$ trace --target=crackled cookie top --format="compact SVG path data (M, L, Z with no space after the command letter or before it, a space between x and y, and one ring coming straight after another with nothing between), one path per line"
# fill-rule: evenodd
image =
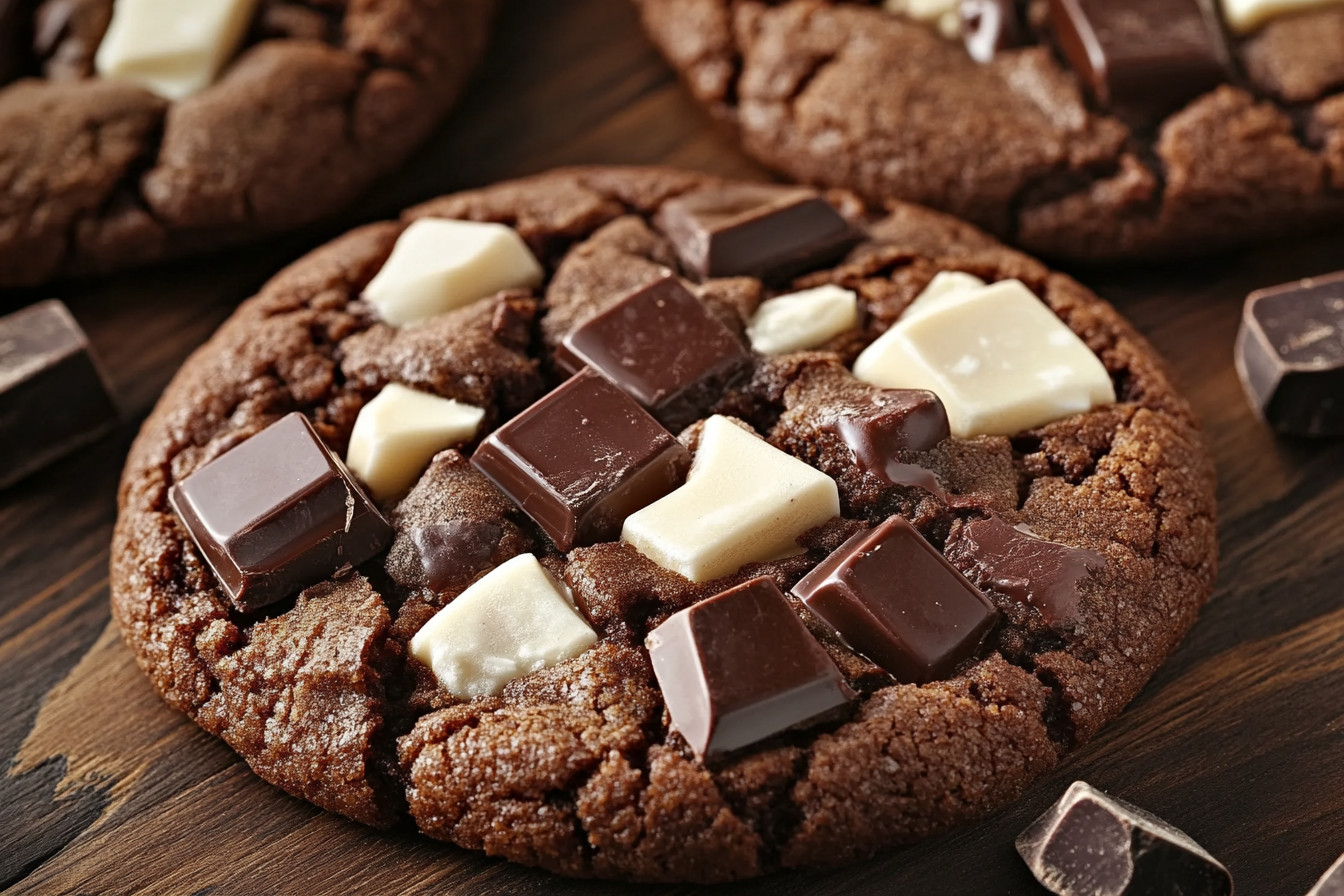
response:
M854 859L993 812L1118 712L1184 634L1211 587L1215 561L1212 470L1189 412L1151 351L1109 307L1072 282L951 219L907 205L876 215L847 194L724 182L665 169L567 170L433 201L396 223L364 228L298 262L248 302L181 371L146 424L126 466L114 555L114 609L140 662L165 698L239 751L263 777L306 799L370 824L389 824L406 812L429 835L563 873L646 880L718 880ZM1034 396L1005 421L988 412L1007 381ZM857 375L877 347L882 381ZM436 253L423 237L432 231L451 243Z
M104 272L296 227L331 214L353 201L377 178L395 169L424 139L459 94L484 47L494 0L413 1L299 0L0 0L0 177L7 185L0 203L0 287L34 285L63 275Z

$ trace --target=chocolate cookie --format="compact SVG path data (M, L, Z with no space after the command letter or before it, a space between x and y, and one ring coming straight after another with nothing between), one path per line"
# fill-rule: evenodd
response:
M849 194L726 182L667 169L570 169L436 200L335 241L278 275L187 362L145 424L124 470L112 559L113 611L140 663L166 701L230 744L263 778L315 804L377 826L409 816L427 835L564 874L639 880L715 881L849 861L971 821L1005 805L1118 714L1185 634L1212 588L1216 562L1213 470L1196 423L1153 351L1106 302L957 220L907 204L872 213ZM989 348L943 366L935 350L966 335ZM920 389L921 363L946 386Z
M1029 251L1070 259L1101 260L1192 253L1282 235L1344 218L1344 8L1331 0L945 0L854 2L831 0L637 0L647 31L699 100L736 131L747 153L796 180L853 190L874 204L893 198L914 201L956 214Z
M494 0L320 0L222 0L176 7L121 0L101 0L0 0L0 242L0 287L38 284L59 276L101 273L286 230L329 216L357 198L375 179L394 170L421 144L458 96L484 48ZM181 46L165 46L168 9L199 17L182 29Z

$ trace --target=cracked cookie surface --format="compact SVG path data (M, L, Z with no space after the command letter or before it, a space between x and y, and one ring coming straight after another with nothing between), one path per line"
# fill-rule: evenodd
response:
M556 383L551 350L605 296L618 297L678 261L651 222L666 199L722 182L666 169L569 169L431 201L396 222L367 226L317 251L278 275L187 362L145 424L123 473L112 563L113 610L140 664L167 702L228 742L263 778L318 805L377 826L408 816L428 835L555 872L636 880L712 881L849 861L977 819L1003 806L1121 711L1185 634L1212 588L1216 562L1213 470L1196 423L1154 352L1113 309L1077 284L956 220L911 205L873 213L847 193L829 196L864 235L841 263L797 277L793 288L834 282L859 293L864 323L816 351L755 359L752 373L714 407L836 479L843 515L800 539L805 553L695 585L617 541L559 553L539 528L466 460L473 445L440 453L407 493L382 504L398 533L388 554L255 615L236 612L166 502L171 485L290 411L303 411L332 449L344 454L358 411L391 381L485 407L484 436ZM1076 623L1057 631L1030 608L989 592L1005 616L981 652L945 681L899 685L796 606L859 697L845 715L702 764L673 731L643 644L646 633L675 611L760 574L786 590L852 534L895 513L904 516L940 549L965 519L990 512L1106 558L1104 569L1081 585ZM953 439L899 459L929 469L955 501L863 473L822 423L826 409L868 394L843 366L890 325L940 270L1023 280L1103 360L1120 401L1010 438ZM470 519L500 535L480 571L529 551L567 584L600 640L579 656L509 683L498 696L456 700L407 654L407 642L429 618L470 584L470 574L436 592L427 587L407 531L448 517ZM509 292L399 330L380 322L359 296L408 222L422 215L495 221L515 227L547 269L542 288ZM701 299L738 333L758 303L775 293L753 278L693 281ZM696 451L699 423L680 436Z
M887 12L877 5L845 0L636 0L647 31L699 100L735 131L748 154L798 180L854 190L874 205L891 198L914 201L958 215L1031 252L1082 261L1194 253L1278 236L1344 218L1343 171L1344 51L1332 36L1344 29L1344 10L1334 7L1274 20L1252 36L1232 41L1238 74L1158 122L1132 126L1096 105L1045 37L1046 0L1023 2L1035 36L1028 46L999 52L988 65L974 62L960 40L949 40L927 25Z
M214 86L173 104L137 87L93 78L93 57L111 18L112 0L44 0L31 17L36 56L25 78L0 87L0 287L39 284L59 276L97 274L280 232L326 217L354 201L378 178L394 170L421 143L456 99L483 51L495 0L323 0L262 2L245 45Z

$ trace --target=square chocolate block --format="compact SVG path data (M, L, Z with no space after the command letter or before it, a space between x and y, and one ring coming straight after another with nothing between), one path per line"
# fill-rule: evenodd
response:
M1236 346L1236 365L1247 394L1256 409L1274 429L1284 434L1306 436L1344 436L1344 272L1257 291L1247 298Z
M1050 0L1051 24L1063 54L1102 106L1145 121L1160 118L1228 79L1228 54L1216 12L1208 4L1210 0Z
M563 552L576 546L617 539L627 516L671 492L683 482L690 465L689 452L628 395L600 375L585 369L486 438L472 457L472 463L535 520Z
M0 318L0 488L4 488L71 451L98 438L116 424L118 413L84 334L61 301L45 301Z
M902 517L893 517L876 528L853 536L797 584L792 592L857 650L870 658L902 682L923 683L948 677L960 663L974 655L999 616L996 608Z
M250 612L285 598L338 572L341 568L358 565L381 552L392 539L393 530L301 413L288 415L199 469L170 490L169 501L239 611Z
M813 189L762 184L740 184L703 190L669 200L661 207L655 222L673 243L687 271L699 278L751 276L775 282L839 259L858 239L857 234L835 208Z
M748 368L751 356L736 336L707 310L681 283L676 276L669 273L590 318L566 335L557 354L557 361L572 372L586 364L625 390L663 425L675 431L699 418L721 394L724 388Z
M772 579L760 576L673 615L649 634L646 645L674 727L701 759L747 746L791 727L800 726L848 703L855 697L822 646L811 635Z

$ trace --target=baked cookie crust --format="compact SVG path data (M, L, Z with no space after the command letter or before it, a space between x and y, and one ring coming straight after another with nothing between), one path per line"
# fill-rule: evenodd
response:
M1007 804L1121 711L1180 641L1212 589L1217 561L1213 469L1197 425L1152 348L1110 307L1076 282L944 215L906 204L871 214L849 193L829 197L865 234L842 264L801 276L794 286L840 283L861 295L865 324L818 351L758 360L748 384L728 391L716 406L822 470L840 461L807 413L820 397L842 395L858 383L841 367L890 324L940 270L963 270L989 280L1019 277L1101 358L1116 384L1119 402L1016 436L951 440L917 457L959 498L956 510L919 488L872 488L857 477L838 477L845 516L804 536L808 552L695 586L618 542L562 553L455 450L440 453L406 497L383 505L398 533L387 555L255 615L236 613L167 502L171 485L287 413L303 411L333 450L344 453L359 408L392 381L486 408L483 436L554 385L550 351L599 296L623 293L677 262L669 243L649 223L666 199L723 182L667 169L582 168L561 171L433 200L394 222L361 228L295 263L240 308L174 378L134 444L122 479L112 557L112 609L138 661L167 703L231 745L260 776L295 795L365 823L387 826L406 816L432 837L564 874L648 881L714 881L847 862L975 820ZM1023 604L1011 605L981 655L949 679L922 686L895 684L877 668L819 634L859 698L848 715L703 764L670 727L643 642L647 632L674 611L759 574L772 576L785 590L862 525L898 512L938 545L966 514L993 511L1044 536L1103 554L1106 568L1083 584L1077 625L1061 634ZM467 582L437 594L426 587L407 532L452 510L498 527L493 564L530 550L568 586L601 639L585 653L470 702L450 698L406 651L411 635ZM408 222L424 215L494 221L515 227L547 269L546 284L531 293L514 290L401 330L379 322L359 296ZM766 292L758 280L736 277L697 282L698 296L737 331ZM695 425L682 440L695 449Z

